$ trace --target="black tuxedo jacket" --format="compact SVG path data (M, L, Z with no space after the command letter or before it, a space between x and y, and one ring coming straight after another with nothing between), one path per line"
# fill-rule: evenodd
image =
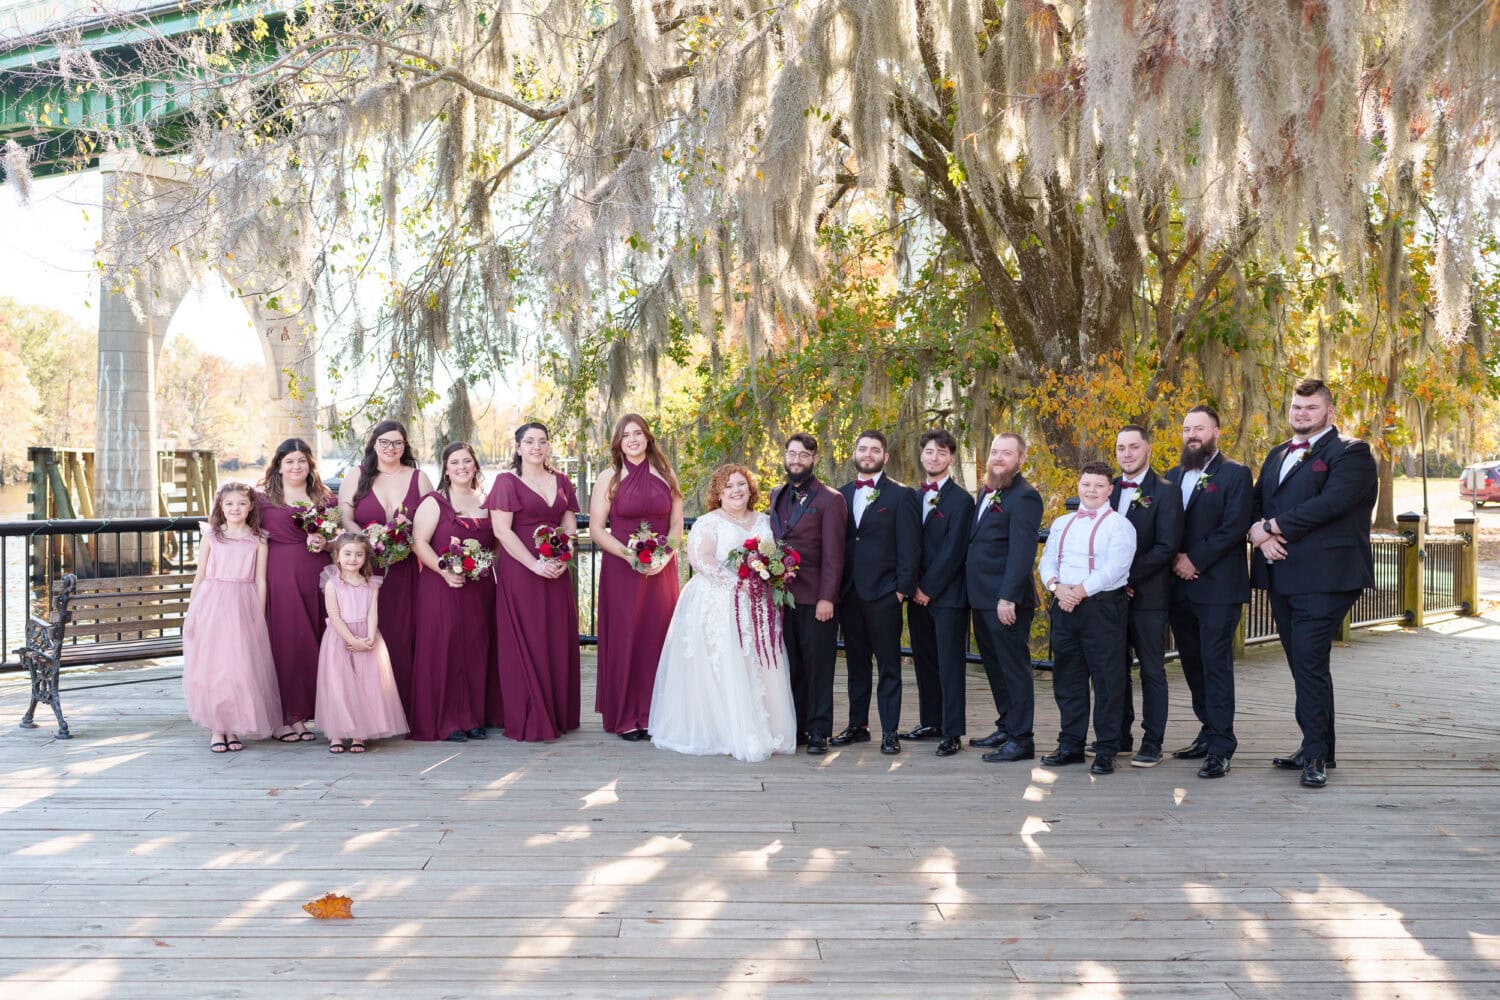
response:
M781 498L788 491L785 483L773 489L770 499L770 519L773 533L778 540L797 551L802 560L790 590L798 605L812 605L820 600L839 601L845 551L845 529L848 508L842 496L835 490L823 484L814 475L804 485L808 500L800 507L788 496L787 511L782 509Z
M1000 600L1012 601L1020 609L1035 608L1034 566L1038 555L1038 537L1043 514L1043 502L1037 490L1018 474L1008 489L1004 490L1000 510L987 509L982 516L971 514L965 570L968 601L971 608L994 611ZM992 497L983 494L979 502L987 507Z
M932 498L936 499L921 524L920 571L918 586L930 599L930 606L960 608L969 607L964 569L969 537L974 524L975 504L974 499L950 477L936 494L917 491L919 519Z
M1169 606L1172 581L1176 579L1170 568L1181 542L1183 514L1179 488L1147 468L1141 477L1138 495L1125 514L1136 531L1136 554L1133 560L1127 585L1132 589L1131 607L1146 610L1164 610ZM1120 477L1116 477L1109 505L1117 511L1121 492Z
M1252 583L1259 588L1273 587L1281 594L1322 593L1351 591L1374 586L1373 560L1369 537L1371 516L1378 489L1377 465L1368 443L1339 436L1336 427L1319 439L1283 481L1280 472L1286 452L1286 442L1270 450L1253 491L1253 519L1274 519L1287 542L1287 558L1269 565L1257 549L1252 554Z
M847 483L839 489L847 504L846 547L843 572L843 594L856 594L861 600L873 601L896 591L909 598L915 590L920 558L921 522L916 491L885 474L878 481L876 501L868 504L858 525L854 521L854 482Z
M1173 599L1209 604L1245 604L1251 599L1245 539L1252 520L1253 490L1251 473L1246 466L1228 459L1220 453L1210 461L1185 507L1179 549L1186 554L1200 574L1196 580L1184 581L1173 575ZM1180 495L1180 482L1184 471L1179 465L1168 472L1165 478Z

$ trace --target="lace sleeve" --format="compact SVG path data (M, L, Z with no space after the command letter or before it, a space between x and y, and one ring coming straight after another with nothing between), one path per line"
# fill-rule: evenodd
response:
M705 516L697 520L689 533L687 543L688 559L694 573L719 583L734 584L736 577L724 566L717 553L717 518Z

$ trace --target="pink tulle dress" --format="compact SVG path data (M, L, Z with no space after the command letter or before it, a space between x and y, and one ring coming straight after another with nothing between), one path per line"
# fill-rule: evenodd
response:
M315 718L324 735L331 740L354 739L380 739L406 734L409 728L395 681L390 655L383 639L378 637L373 651L352 652L330 621L325 628L319 651ZM372 598L383 582L381 577L371 577L358 587L343 581L336 566L326 566L320 579L320 592L333 582L340 617L353 635L363 638L369 635L367 623Z
M199 526L209 544L203 578L194 589L184 625L183 691L190 720L212 731L259 738L267 737L281 725L282 710L264 610L256 586L257 555L263 542L259 536L218 537L206 524Z

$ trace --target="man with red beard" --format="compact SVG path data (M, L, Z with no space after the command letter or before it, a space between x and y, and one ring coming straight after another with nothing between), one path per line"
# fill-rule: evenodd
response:
M1043 508L1040 494L1019 474L1027 452L1023 437L1009 432L996 435L990 447L985 485L980 492L970 533L965 574L973 627L997 710L996 728L989 736L969 741L975 746L994 748L982 758L990 763L1033 759L1034 692L1029 637L1036 601L1033 572Z

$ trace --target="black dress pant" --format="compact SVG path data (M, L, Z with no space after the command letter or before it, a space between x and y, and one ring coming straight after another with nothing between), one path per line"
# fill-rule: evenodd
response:
M833 690L838 628L837 615L823 623L815 618L815 603L797 605L783 610L783 629L789 664L791 685L796 709L799 733L807 733L810 738L829 739L832 734L833 708Z
M902 626L901 603L894 592L867 602L852 591L846 593L839 606L839 615L845 646L850 727L868 727L869 707L872 691L872 656L879 672L877 701L882 734L893 734L899 729L902 688L900 639Z
M1334 694L1330 666L1331 645L1343 619L1359 596L1360 591L1281 595L1272 588L1268 594L1273 615L1294 681L1296 720L1302 732L1301 754L1306 758L1323 760L1336 759L1335 748Z
M969 617L967 608L923 606L908 602L907 618L911 639L920 710L919 725L937 728L945 738L958 738L966 734L966 657Z
M997 711L996 728L1003 730L1013 739L1023 744L1032 744L1034 740L1034 691L1029 639L1034 606L1017 607L1015 624L1007 626L1000 622L995 608L972 610L973 628Z
M1088 596L1069 613L1054 601L1050 613L1054 695L1060 714L1059 750L1082 751L1087 738L1090 710L1090 685L1093 690L1093 722L1099 755L1114 755L1118 750L1124 677L1128 664L1125 657L1127 618L1127 601L1123 588Z
M1191 693L1194 712L1200 723L1199 739L1206 743L1209 754L1232 757L1237 744L1233 729L1235 706L1233 662L1233 644L1242 609L1240 604L1204 604L1181 600L1170 609L1169 618L1185 677Z
M1151 746L1159 751L1163 745L1168 709L1168 687L1165 670L1165 636L1167 625L1167 610L1135 608L1132 601L1127 613L1127 645L1124 652L1125 668L1120 737L1122 745L1130 739L1135 716L1130 664L1133 655L1139 662L1141 685L1143 746Z

